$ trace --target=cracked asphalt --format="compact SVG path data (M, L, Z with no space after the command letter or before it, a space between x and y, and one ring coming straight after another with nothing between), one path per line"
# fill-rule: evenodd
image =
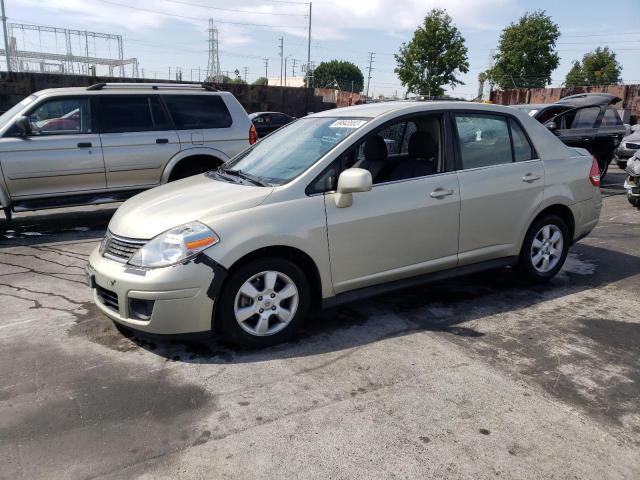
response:
M395 478L640 479L640 210L631 208L622 194L623 174L614 167L603 190L604 206L600 224L589 237L574 246L563 272L547 286L527 286L507 269L416 288L316 314L294 342L261 351L239 351L213 340L206 343L160 341L137 336L125 337L92 305L83 270L88 255L100 239L116 207L87 207L19 215L11 226L0 224L0 479L168 478Z

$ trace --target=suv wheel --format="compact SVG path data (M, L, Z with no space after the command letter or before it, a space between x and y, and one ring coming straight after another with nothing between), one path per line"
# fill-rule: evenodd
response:
M237 270L229 276L221 293L219 306L216 310L217 319L216 324L224 334L237 344L244 347L263 347L277 344L287 340L293 335L306 316L310 301L310 289L308 280L302 271L294 264L286 260L278 259L260 259L251 262Z
M559 272L565 262L570 241L568 229L562 218L554 215L550 215L541 218L534 222L527 233L519 257L519 267L524 276L533 281L540 282L549 280Z

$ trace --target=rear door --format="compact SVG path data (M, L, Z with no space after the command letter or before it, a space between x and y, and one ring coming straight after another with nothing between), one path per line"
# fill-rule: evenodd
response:
M164 167L173 156L181 150L178 136L171 124L158 95L101 95L96 97L95 104L98 115L106 172L107 188L112 189L146 187L159 184Z
M33 132L25 137L19 136L17 128L10 129L0 141L1 158L2 168L10 195L14 198L55 195L101 190L105 188L105 170L99 136L95 131L91 115L91 106L87 97L55 97L43 101L31 109L27 115Z
M495 114L468 112L459 112L454 115L457 132L457 166L461 200L459 254L459 265L465 265L517 254L522 234L542 199L544 191L544 167L518 121L511 117Z
M558 117L556 121L558 128L556 132L561 141L569 146L583 148L587 149L590 153L594 154L597 128L601 111L601 106L588 106L582 108L570 110Z
M594 154L599 158L609 158L612 154L614 150L621 142L626 132L626 129L616 109L610 106L605 109L601 119L600 124L594 139Z
M229 158L243 150L248 146L249 130L249 123L246 127L246 131L234 126L234 120L224 100L220 95L208 93L206 94L163 94L162 96L175 125L183 149L204 147L218 150L224 153Z

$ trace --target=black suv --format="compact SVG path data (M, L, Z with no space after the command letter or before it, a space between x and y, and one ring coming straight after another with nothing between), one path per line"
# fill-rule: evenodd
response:
M567 96L553 104L530 104L514 105L515 108L528 111L531 116L539 121L555 134L567 145L586 149L597 159L601 172L601 179L605 176L614 153L626 132L625 126L613 105L622 100L614 95L602 93L586 93Z

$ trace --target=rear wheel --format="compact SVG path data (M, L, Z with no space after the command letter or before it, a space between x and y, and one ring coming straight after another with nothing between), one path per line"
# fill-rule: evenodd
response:
M287 260L274 258L254 260L231 274L221 292L219 305L216 311L216 324L224 335L240 346L247 347L265 347L286 341L292 336L306 317L310 302L310 287L307 278L298 266Z
M616 163L619 168L623 170L626 169L627 163L627 159L624 159L616 158Z
M568 229L563 219L555 215L549 215L536 220L531 226L525 238L519 257L519 269L527 279L537 282L543 282L549 280L559 272L565 262L570 241Z

